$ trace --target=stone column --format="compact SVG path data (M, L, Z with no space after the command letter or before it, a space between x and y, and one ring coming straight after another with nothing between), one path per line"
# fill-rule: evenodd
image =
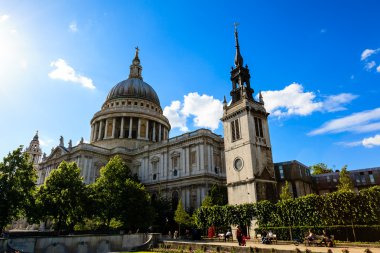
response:
M146 132L145 139L149 140L149 120L146 120L147 124L146 125Z
M203 169L202 162L203 159L201 159L201 151L203 151L203 145L201 144L200 143L197 147L197 162L198 170L202 170ZM201 148L202 146L202 150Z
M112 138L115 138L115 134L116 124L116 118L113 118L112 134Z
M103 121L100 121L99 131L98 136L98 140L101 140L101 136L103 125Z
M119 138L123 138L124 136L124 117L121 118L120 134Z
M153 128L152 132L153 130L152 137L152 141L156 142L154 141L156 141L155 136L155 122L153 122Z
M159 143L161 140L161 129L162 127L161 126L163 125L159 124Z
M97 132L98 134L99 124L100 123L96 122L94 124L95 128L94 133L92 137L92 141L96 141L96 140L98 137Z
M207 157L208 171L212 172L214 168L212 165L211 158L211 145L206 145L207 153Z
M104 134L103 139L107 139L108 137L107 133L108 131L108 123L109 119L106 119L104 122Z
M133 119L134 118L130 117L130 122L129 131L128 138L132 138L132 127Z
M191 174L190 161L190 148L188 145L188 148L187 146L185 150L186 154L186 165L187 171L186 175L190 175Z
M181 164L180 168L182 169L183 173L181 173L181 177L182 176L186 174L186 148L183 148L181 153L181 157L180 157L182 161L181 161L180 165Z
M140 139L140 124L141 122L139 117L138 119L138 128L137 135L137 139Z
M94 128L95 130L94 124L91 124L91 134L90 141L93 141L94 133Z
M196 204L195 208L198 208L201 204L201 194L200 187L201 186L197 185L196 194L197 194L196 199Z

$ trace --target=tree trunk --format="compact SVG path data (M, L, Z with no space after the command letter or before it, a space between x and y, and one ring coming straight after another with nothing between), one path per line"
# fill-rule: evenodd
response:
M354 240L356 243L356 236L353 222L351 222L353 235L354 236Z

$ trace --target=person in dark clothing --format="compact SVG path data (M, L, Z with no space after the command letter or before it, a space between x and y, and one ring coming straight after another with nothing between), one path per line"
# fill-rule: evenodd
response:
M242 244L242 238L243 234L240 226L237 226L236 237L238 241L239 246L243 245Z

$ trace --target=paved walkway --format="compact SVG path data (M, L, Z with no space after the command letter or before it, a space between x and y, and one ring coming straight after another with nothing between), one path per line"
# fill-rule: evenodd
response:
M307 247L303 244L296 246L293 244L283 244L280 242L277 244L272 244L268 245L255 242L251 241L247 241L247 245L244 247L253 247L262 248L290 250L294 250L297 248L303 252L307 249L310 249L314 253L326 253L330 248L333 253L342 253L342 249L348 249L349 253L364 253L364 250L368 248L374 253L380 253L380 248L374 247L353 247L355 246L346 247L338 245L338 246L331 248L323 247L307 246ZM236 241L231 242L217 241L209 241L205 240L203 241L188 241L188 243L197 244L210 245L233 246L238 246ZM166 240L169 242L175 242L175 240ZM186 241L177 241L182 243L186 243ZM240 248L245 246L239 246Z

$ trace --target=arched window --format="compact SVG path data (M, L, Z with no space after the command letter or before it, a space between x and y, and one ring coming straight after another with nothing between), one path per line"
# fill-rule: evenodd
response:
M173 172L173 176L177 176L178 174L178 172L176 168Z

